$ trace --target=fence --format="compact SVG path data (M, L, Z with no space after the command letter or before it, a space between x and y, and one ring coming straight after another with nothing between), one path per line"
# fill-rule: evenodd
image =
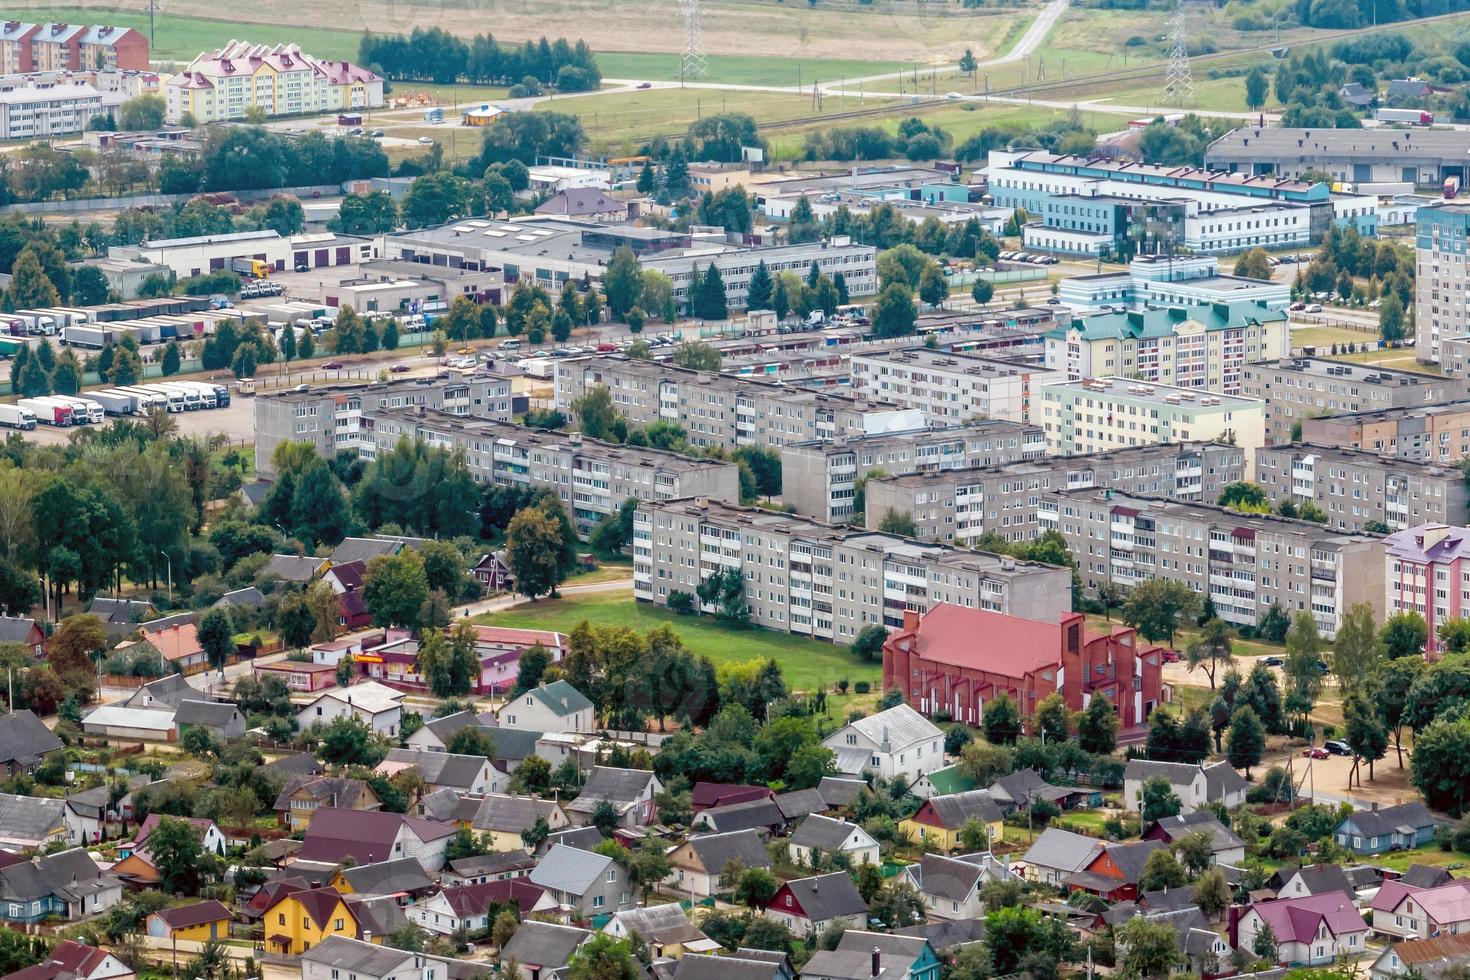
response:
M192 200L198 194L142 194L129 196L18 203L0 206L0 213L31 214L77 213L165 205ZM241 190L227 192L241 202L263 201L279 195L289 195L301 198L309 198L341 195L342 187L334 184L284 188Z

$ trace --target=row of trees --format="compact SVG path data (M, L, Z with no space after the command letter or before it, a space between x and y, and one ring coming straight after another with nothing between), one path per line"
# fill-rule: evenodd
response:
M467 41L438 28L415 28L409 36L365 34L359 44L359 63L373 67L388 78L450 84L463 80L479 85L518 84L527 78L541 85L555 85L560 92L588 91L597 88L602 78L591 50L583 39L570 44L565 38L528 40L518 47L502 47L491 34L477 35Z

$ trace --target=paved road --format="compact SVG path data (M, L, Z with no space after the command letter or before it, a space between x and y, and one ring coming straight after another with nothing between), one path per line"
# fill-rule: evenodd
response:
M980 68L995 66L1021 61L1034 52L1041 44L1057 21L1069 6L1069 0L1054 0L1045 7L1009 52L996 58L979 63Z

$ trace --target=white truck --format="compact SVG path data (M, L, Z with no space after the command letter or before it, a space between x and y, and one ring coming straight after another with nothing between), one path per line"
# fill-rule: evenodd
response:
M34 336L54 336L57 330L54 318L47 314L36 311L17 311L13 316L24 324L28 334Z
M88 392L90 397L102 405L106 414L121 416L136 415L146 415L145 411L136 410L137 399L127 393L114 389Z
M177 393L170 394L162 391L154 390L150 387L133 386L118 389L143 400L143 414L154 408L161 408L170 413L180 413L184 411L184 400L182 395Z
M53 396L54 400L71 405L73 410L73 419L76 424L99 424L104 421L105 411L103 404L91 399L58 394Z
M191 411L198 410L203 407L201 394L197 389L180 383L164 382L149 385L145 387L171 396L177 394L183 398L185 411Z
M20 398L16 405L32 412L38 421L49 425L61 427L74 425L73 413L71 406L48 397Z
M207 383L188 381L169 382L171 387L182 389L187 392L191 391L197 394L199 399L199 407L203 409L213 409L219 407L216 386Z
M35 414L29 410L16 405L0 404L0 426L24 430L34 430L38 423Z

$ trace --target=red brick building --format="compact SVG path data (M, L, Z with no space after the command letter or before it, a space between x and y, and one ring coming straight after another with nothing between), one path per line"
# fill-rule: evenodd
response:
M912 707L931 717L945 711L955 720L978 725L985 703L1005 691L1016 702L1028 726L1040 700L1058 690L1070 710L1082 710L1085 698L1102 693L1117 708L1123 731L1143 726L1154 707L1171 699L1162 679L1163 647L1139 645L1134 629L1120 626L1107 633L1087 633L1082 614L1066 614L1057 625L943 603L925 613L906 612L903 627L891 634L884 645L884 686L902 689Z

